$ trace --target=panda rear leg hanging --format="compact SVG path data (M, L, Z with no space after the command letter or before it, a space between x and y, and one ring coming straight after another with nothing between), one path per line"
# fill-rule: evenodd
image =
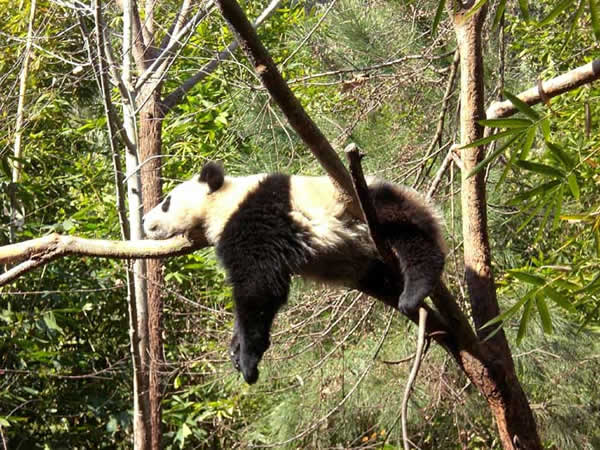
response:
M425 297L429 296L440 280L443 271L445 255L442 249L433 241L418 234L392 241L392 246L400 261L404 284L402 293L399 297L398 307L402 313L413 313L421 304Z

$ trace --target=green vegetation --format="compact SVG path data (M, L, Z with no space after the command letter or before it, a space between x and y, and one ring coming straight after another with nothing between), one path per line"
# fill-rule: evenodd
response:
M249 388L231 367L227 350L233 322L231 293L210 249L165 261L165 399L163 403L164 448L225 448L273 445L277 448L401 448L400 402L410 364L397 362L415 351L414 326L399 316L357 294L296 282L293 297L278 319L258 384ZM519 107L518 115L494 123L498 130L482 169L488 173L490 235L502 314L496 322L507 330L521 382L530 400L547 449L600 449L600 394L596 386L600 365L600 151L600 87L593 83L551 99L549 106ZM434 35L431 30L438 2L338 0L329 10L331 3L285 2L259 33L304 106L337 149L355 141L368 155L364 162L368 173L427 189L457 131L456 94L451 98L442 138L430 155L423 154L433 139L455 46L452 30L444 14ZM120 261L72 257L56 261L0 289L0 435L9 448L131 448L132 383L124 264ZM0 0L0 206L0 245L8 244L11 194L18 198L26 214L16 239L22 241L54 231L87 237L120 239L113 173L102 104L74 12L54 2L38 0L34 49L28 83L22 181L10 183L19 74L29 12L9 0ZM269 98L240 51L206 80L195 87L163 126L164 190L199 170L206 159L220 159L233 174L273 171L308 174L323 172ZM547 1L527 2L494 2L485 31L488 98L505 97L591 61L598 53L598 25L586 2ZM501 448L486 403L443 350L431 346L410 404L409 429L419 448ZM167 92L208 61L232 39L216 12L197 28L165 84ZM439 188L435 198L446 220L449 253L446 282L462 301L463 279L458 173L455 167ZM505 59L503 86L499 80L500 25L492 26L498 8L504 8ZM252 18L261 12L266 2L246 2L244 8ZM177 12L177 2L164 2L164 24ZM111 26L118 30L119 17L112 9Z

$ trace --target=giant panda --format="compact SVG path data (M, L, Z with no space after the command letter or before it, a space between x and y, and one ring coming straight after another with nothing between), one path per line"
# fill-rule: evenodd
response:
M368 180L370 194L376 210L380 233L390 242L399 257L403 277L399 281L381 259L370 237L367 226L349 213L328 177L293 176L277 173L252 175L238 177L226 176L221 164L208 161L198 175L174 188L163 201L144 216L143 225L147 238L166 239L178 234L191 233L213 246L232 286L235 303L234 333L230 348L231 358L235 368L241 371L246 382L251 384L257 381L259 374L257 366L268 347L271 327L275 314L287 300L292 274L357 289L371 295L398 298L398 308L404 312L413 312L438 283L443 269L446 250L437 213L424 198L412 189L373 179Z

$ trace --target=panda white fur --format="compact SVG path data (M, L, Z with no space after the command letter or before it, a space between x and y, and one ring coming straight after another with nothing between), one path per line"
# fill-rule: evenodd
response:
M287 299L292 274L354 288L379 298L394 298L393 303L405 312L413 312L439 281L443 268L446 250L437 216L432 207L415 190L381 181L369 180L369 190L377 212L380 233L389 241L400 257L403 279L398 280L382 261L370 238L367 226L350 215L338 198L336 190L328 177L291 176L277 173L234 177L225 176L223 168L218 163L208 162L199 175L175 187L165 199L143 217L146 236L153 239L165 239L178 234L193 232L202 235L209 245L213 245L232 285L236 308L235 328L230 350L234 366L241 371L247 383L254 383L258 378L258 364L269 345L270 330L274 316Z

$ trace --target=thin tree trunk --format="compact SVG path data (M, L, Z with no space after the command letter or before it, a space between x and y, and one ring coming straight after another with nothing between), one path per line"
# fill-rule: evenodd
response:
M486 191L483 170L471 177L466 176L484 157L485 146L470 148L462 148L461 155L463 165L461 197L462 209L465 273L474 323L480 340L485 339L490 330L481 326L499 314L499 310L491 262L491 251L488 237ZM542 449L535 421L527 399L517 379L511 353L504 332L501 330L484 343L487 352L485 358L489 371L480 377L479 386L486 398L495 417L502 445L506 449ZM484 77L482 49L482 29L488 6L483 7L469 18L464 17L470 10L457 8L458 2L453 2L455 10L450 12L453 17L460 57L461 80L460 117L461 145L465 145L483 137L483 127L476 122L485 118L484 101Z
M146 265L144 260L135 260L130 264L133 274L133 287L129 286L128 290L130 309L130 326L134 328L130 332L133 346L137 346L137 351L132 351L139 356L139 377L134 377L135 382L134 386L138 391L134 399L134 406L138 406L137 413L134 417L134 449L145 450L151 448L152 436L151 415L151 404L149 398L149 389L148 373L149 369L148 334L148 316L146 294ZM123 55L122 78L128 95L122 98L124 127L129 141L136 145L138 141L136 127L135 102L132 85L132 75L131 71L133 46L132 39L132 0L124 0L123 11L123 32L122 51ZM126 148L127 193L129 212L130 240L143 240L142 219L141 179L137 169L139 161L137 153L131 148Z
M147 289L149 353L149 390L151 414L152 444L152 450L159 450L162 437L162 412L161 408L162 390L160 373L164 363L164 358L162 336L162 319L163 307L161 294L164 281L161 261L157 259L148 259L146 263ZM140 113L140 134L139 147L140 151L143 207L145 213L158 204L161 198L162 192L161 166L162 160L158 157L161 153L162 141L162 125L163 117L159 102L162 83L154 88L149 100ZM142 98L146 98L146 94L142 94Z
M24 118L24 112L26 93L26 85L28 73L28 68L31 51L31 47L33 36L33 27L36 9L36 0L31 0L27 37L23 57L23 63L20 75L18 100L16 121L15 128L15 136L13 153L14 158L12 169L12 181L13 185L10 189L11 214L10 218L9 233L10 243L14 242L16 238L16 221L23 218L22 206L16 195L15 188L21 177L22 165L21 161L22 155L22 133Z

